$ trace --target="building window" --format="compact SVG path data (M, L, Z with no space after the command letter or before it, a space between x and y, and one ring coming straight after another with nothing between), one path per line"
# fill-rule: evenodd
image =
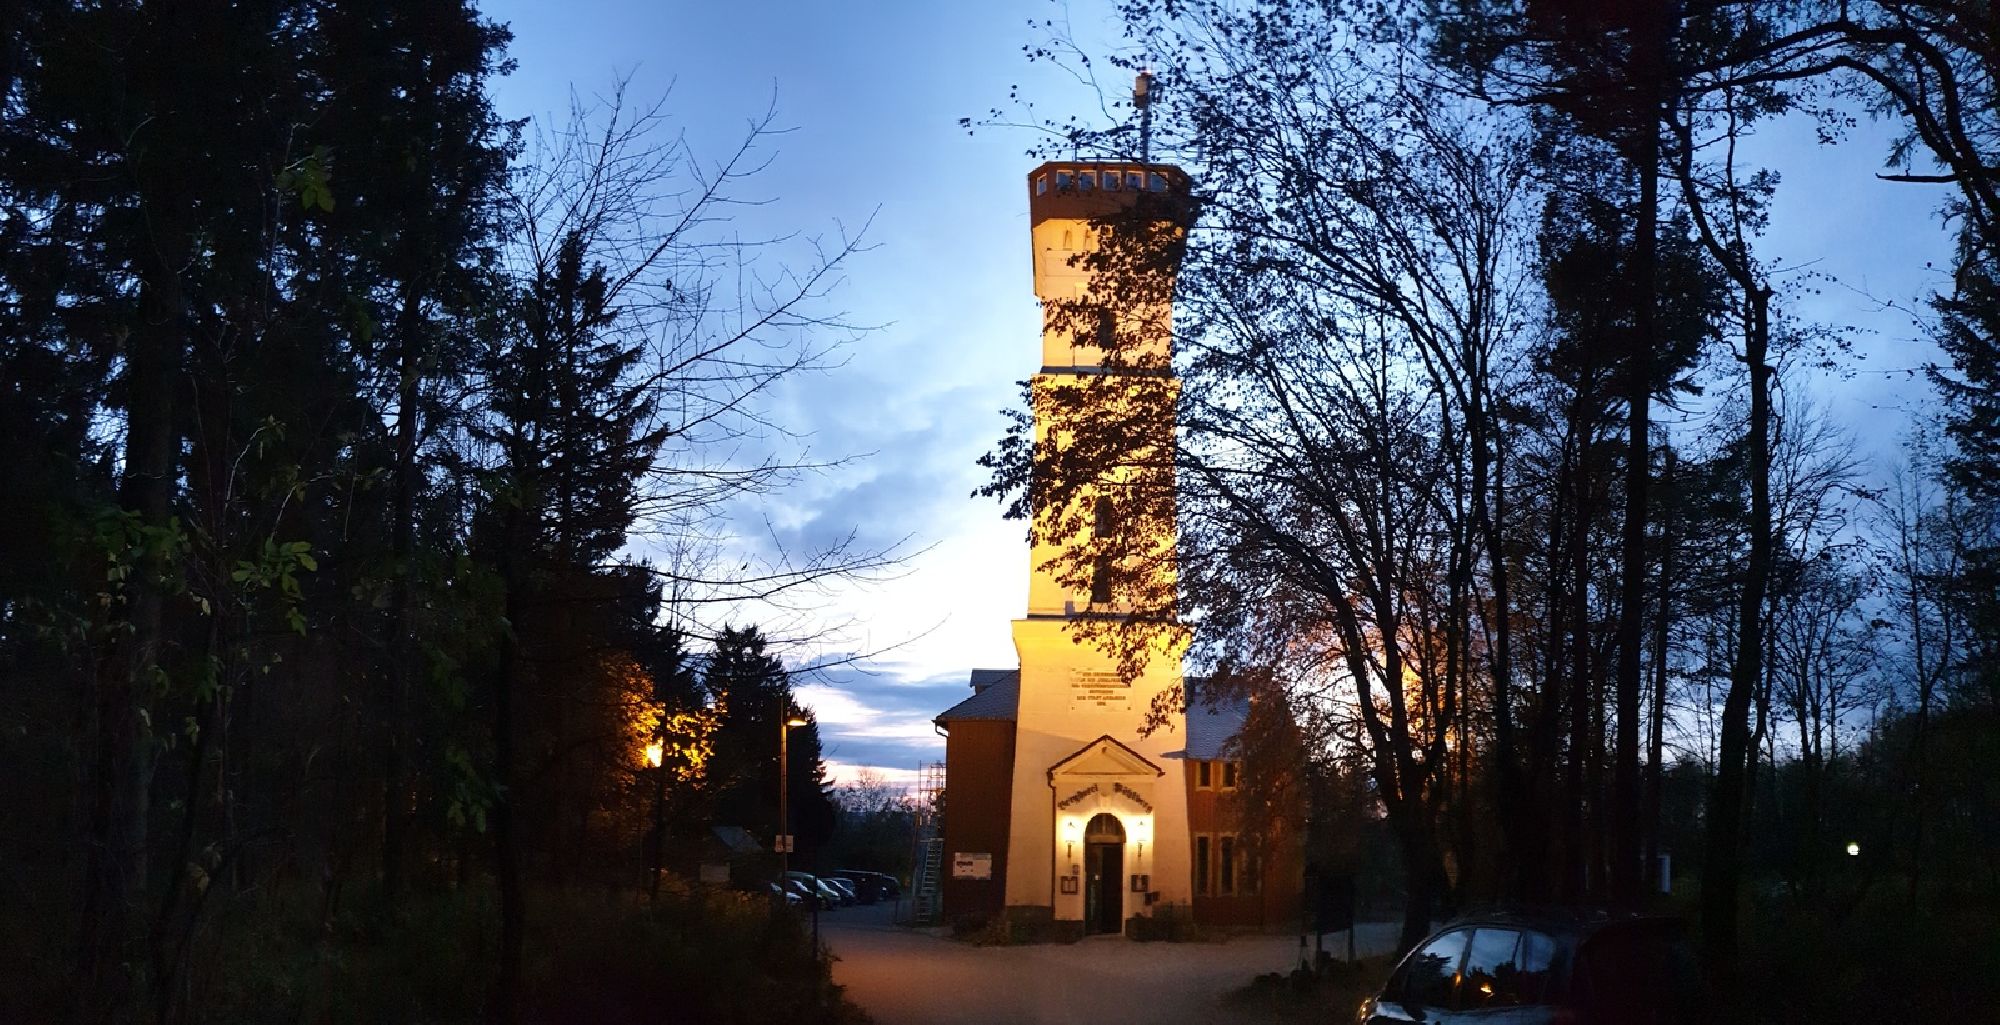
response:
M1062 240L1062 249L1066 251L1074 250L1072 232L1066 229L1063 233Z
M1105 171L1102 176L1102 184L1105 189L1114 191L1120 189L1121 179L1121 175L1115 171Z
M1219 836L1219 856L1217 894L1230 895L1236 892L1236 837L1232 835Z
M1236 789L1238 785L1238 762L1231 760L1222 762L1222 774L1221 789L1228 790Z
M1166 181L1162 175L1152 172L1149 176L1149 188L1153 191L1166 191Z
M1212 763L1206 760L1201 760L1196 763L1197 789L1212 789Z
M1086 192L1091 191L1094 187L1096 183L1096 173L1087 171L1078 173L1077 177L1079 190Z
M1136 172L1125 174L1125 179L1126 187L1130 190L1136 191L1144 189L1142 175Z
M1197 834L1195 838L1195 866L1194 881L1196 895L1206 895L1210 893L1211 837L1205 834Z
M1097 605L1106 605L1112 601L1112 592L1110 568L1110 558L1101 555L1094 564L1090 592L1090 603Z
M1041 174L1036 177L1035 186L1035 195L1041 195L1046 194L1048 187L1048 174Z
M1056 188L1058 192L1065 192L1073 190L1075 186L1075 180L1073 175L1068 172L1056 172Z
M1109 350L1114 348L1116 344L1117 316L1115 311L1109 307L1099 307L1097 311L1094 344L1101 349Z
M1111 500L1105 497L1100 497L1095 500L1094 511L1093 535L1098 538L1105 538L1111 536L1115 528L1113 509Z

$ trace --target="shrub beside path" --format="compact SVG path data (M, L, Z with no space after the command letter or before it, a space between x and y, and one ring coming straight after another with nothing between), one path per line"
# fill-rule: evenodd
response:
M1298 964L1297 936L1236 936L1223 942L1141 943L1114 936L1089 938L1075 944L979 947L892 924L889 905L848 908L822 915L822 930L835 961L832 978L881 1025L1113 1025L1130 1022L1152 1025L1229 1025L1256 1020L1248 1011L1224 1004L1223 997L1267 972L1288 972ZM1356 949L1363 957L1392 949L1398 927L1392 923L1360 925ZM1327 950L1345 953L1345 935L1327 935Z

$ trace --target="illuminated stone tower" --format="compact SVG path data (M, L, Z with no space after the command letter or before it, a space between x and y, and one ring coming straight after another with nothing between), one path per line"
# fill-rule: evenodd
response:
M1177 727L1141 737L1140 727L1156 695L1180 683L1180 648L1165 628L1142 675L1128 683L1120 677L1113 659L1090 643L1077 643L1075 629L1083 617L1128 615L1133 608L1101 579L1081 588L1067 586L1050 567L1064 553L1038 522L1026 614L1012 624L1019 664L1004 902L1009 908L1048 907L1056 920L1083 921L1088 931L1106 931L1163 903L1188 904L1192 895L1187 803L1181 758L1187 735ZM1137 441L1171 448L1171 269L1150 270L1152 287L1132 288L1130 276L1113 292L1084 265L1110 231L1182 231L1188 180L1176 167L1143 163L1051 162L1028 174L1034 285L1045 312L1040 371L1034 380L1038 442L1049 428L1049 396L1095 383L1102 419L1167 436ZM1140 546L1159 552L1157 571L1171 593L1172 519L1170 513ZM1109 215L1135 212L1131 227L1105 228ZM1108 361L1100 340L1115 331L1118 357ZM1115 529L1100 504L1091 529ZM1134 408L1127 394L1166 408ZM1146 385L1143 390L1121 391L1119 378Z

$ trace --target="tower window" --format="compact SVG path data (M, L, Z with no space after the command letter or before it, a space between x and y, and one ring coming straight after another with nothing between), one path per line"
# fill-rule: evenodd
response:
M1035 190L1035 195L1042 195L1046 193L1048 188L1048 174L1043 174L1036 177Z
M1149 176L1149 188L1153 191L1166 191L1166 181L1162 175L1152 172Z
M1128 189L1135 191L1144 189L1142 174L1135 172L1125 174L1125 182Z
M1072 190L1075 184L1073 175L1068 172L1057 172L1055 177L1056 181L1056 188L1058 192L1064 192Z
M1103 187L1107 190L1117 190L1120 188L1121 176L1118 172L1112 171L1108 171L1103 173Z
M1091 191L1094 187L1096 183L1096 176L1094 172L1080 172L1078 175L1078 186L1081 191Z

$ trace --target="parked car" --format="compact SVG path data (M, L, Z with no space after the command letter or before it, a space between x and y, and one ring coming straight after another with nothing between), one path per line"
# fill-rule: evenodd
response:
M816 902L818 907L823 910L829 910L841 906L841 894L812 874L799 871L788 872L788 878L802 887L802 895L810 895Z
M831 887L839 895L839 903L846 907L861 902L858 893L851 882L828 874L818 877L821 884Z
M871 883L876 891L876 899L894 900L901 896L901 885L895 877L884 873L862 870L838 869L834 874L861 882Z
M776 901L781 901L789 907L803 906L804 899L798 892L770 881L764 881L749 885L745 891Z
M1362 1004L1356 1019L1362 1025L1410 1022L1444 1025L1478 1022L1487 1025L1671 1025L1705 1021L1705 990L1680 919L1580 909L1576 910L1500 911L1462 917L1439 930L1404 958L1379 993Z
M802 906L808 909L830 909L834 904L833 899L813 883L808 881L811 877L799 878L797 873L787 877L784 884L787 890L798 898Z
M848 870L838 870L823 877L843 881L854 889L859 902L863 904L874 904L885 897L885 888L880 880L869 875Z

